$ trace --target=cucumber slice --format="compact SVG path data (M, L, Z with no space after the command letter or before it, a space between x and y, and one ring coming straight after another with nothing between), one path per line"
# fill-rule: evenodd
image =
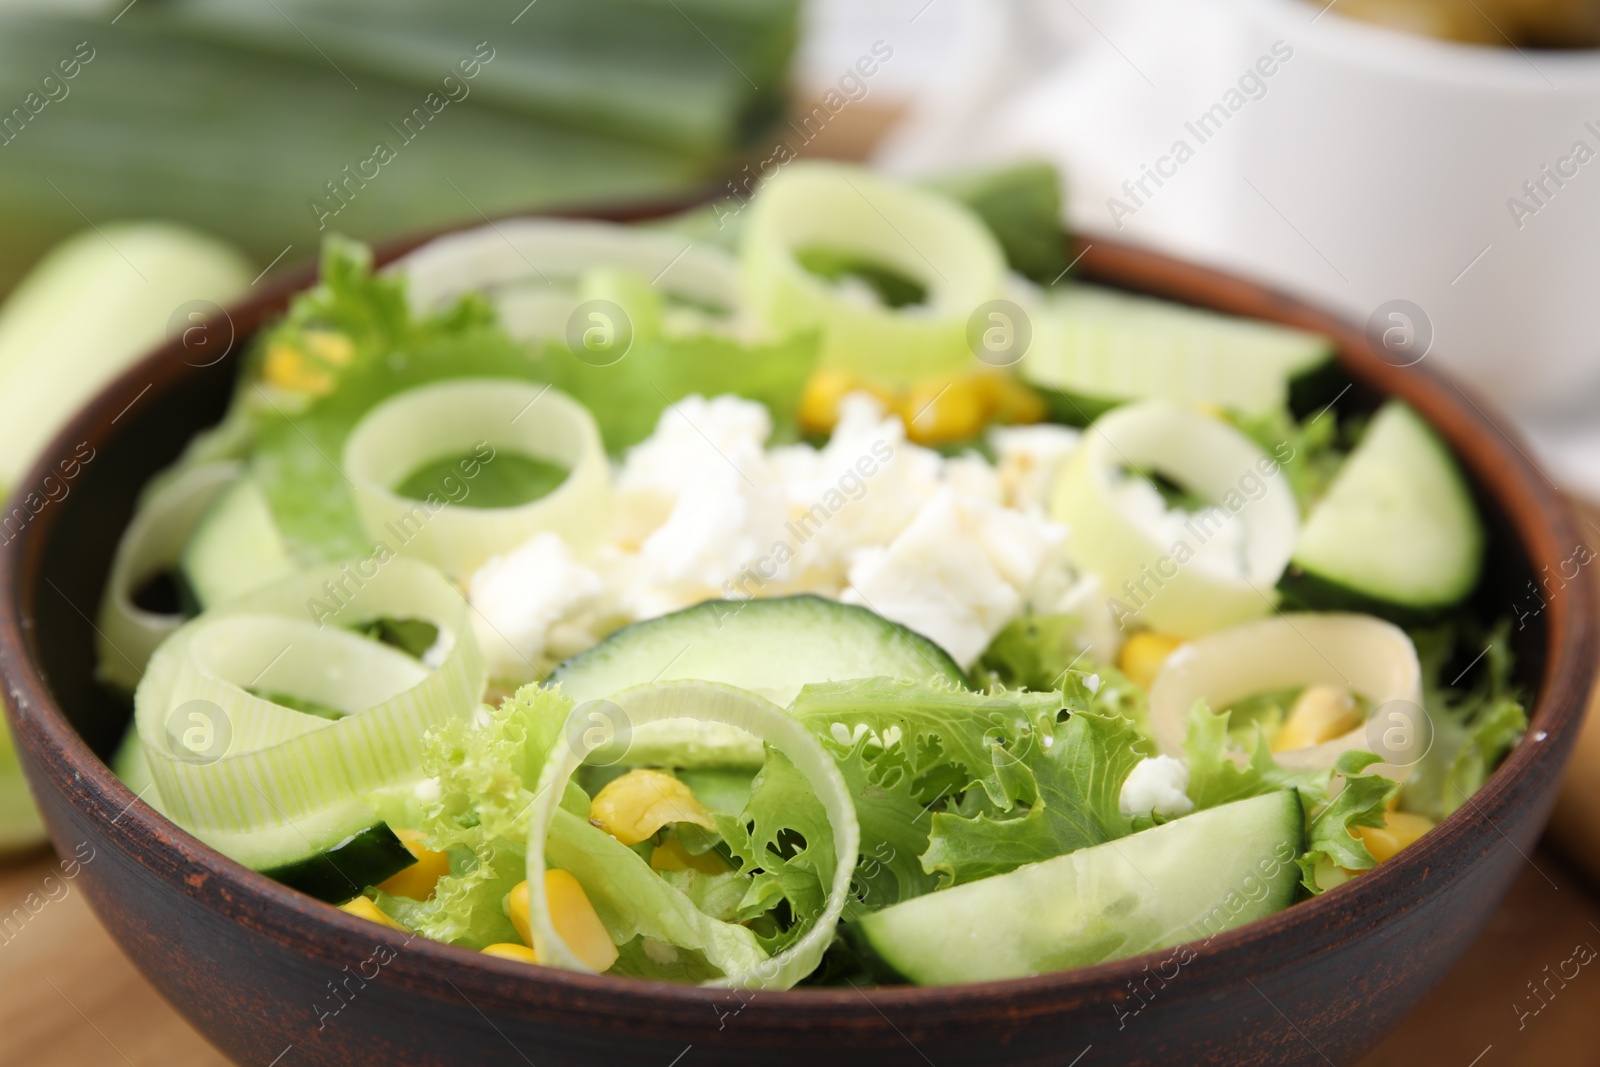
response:
M692 680L725 683L759 695L781 706L789 706L805 684L879 676L918 681L937 679L965 686L967 679L956 663L932 641L867 609L810 595L791 597L707 602L669 615L630 625L559 666L549 677L578 703L605 698L629 688L659 681ZM647 725L631 733L630 763L681 766L729 765L759 766L764 758L761 744L743 731L714 724L669 722Z
M805 684L879 676L918 681L937 679L965 685L966 678L951 657L930 640L867 609L810 595L786 597L712 601L620 629L592 648L562 663L551 675L577 703L607 697L628 688L659 681L690 680L718 682L744 689L782 706L790 705Z
M1086 411L1077 421L1090 418L1119 403L1157 397L1185 403L1202 402L1253 415L1282 409L1290 400L1290 383L1328 365L1335 351L1328 338L1275 324L1226 316L1169 302L1078 284L1049 299L1033 320L1033 342L1017 370L1029 384L1057 395L1061 407Z
M321 900L337 904L359 895L368 887L379 884L415 863L416 859L386 824L379 822L349 837L330 848L262 871L267 877Z
M291 573L295 569L262 488L252 479L244 477L225 487L207 508L186 545L178 568L189 592L202 609L218 605Z
M1285 595L1310 607L1333 609L1367 609L1404 618L1453 605L1472 593L1481 572L1485 534L1468 486L1446 445L1410 407L1391 400L1379 412L1302 527L1283 587Z
M922 896L869 915L850 926L850 935L857 947L886 976L926 985L971 982L1027 976L1089 965L1205 938L1277 912L1294 901L1301 874L1296 860L1304 848L1303 811L1297 791L1287 790L1212 808L1136 834L968 884Z

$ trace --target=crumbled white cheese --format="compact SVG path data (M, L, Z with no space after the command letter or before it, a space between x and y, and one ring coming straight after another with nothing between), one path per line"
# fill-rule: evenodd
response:
M788 514L785 496L763 447L771 431L771 420L763 405L728 395L709 400L693 395L664 411L654 434L629 452L618 478L619 548L637 552L637 566L613 568L629 577L628 586L616 590L623 615L638 618L667 613L705 600L729 596L732 583L751 562L763 557Z
M908 441L902 421L868 393L856 393L841 400L839 422L826 445L765 446L773 425L763 405L734 396L688 397L664 411L652 435L628 451L614 478L614 533L605 544L565 546L547 533L488 563L471 579L469 595L492 672L504 681L530 678L551 662L585 647L610 626L667 613L709 599L813 593L860 603L928 635L966 667L1025 605L1041 611L1041 586L1061 601L1064 585L1051 575L1065 567L1074 583L1083 582L1060 558L1066 529L1046 519L1047 484L1080 435L1061 427L1019 427L994 432L1002 465L994 467L975 453L950 459ZM1066 608L1078 610L1087 595L1080 588Z
M996 473L1003 489L1003 502L1019 510L1042 513L1046 511L1058 472L1077 447L1081 439L1081 432L1075 429L1051 424L996 427L990 431L989 439L997 457Z
M789 516L769 552L769 557L793 556L782 592L809 592L838 597L848 573L863 552L884 547L903 531L940 486L944 460L936 453L907 442L901 419L886 414L881 403L867 393L854 393L840 403L840 420L827 444L819 450L801 443L772 450L772 468L787 491Z
M1186 794L1190 778L1187 766L1180 760L1166 755L1144 759L1134 767L1122 787L1119 804L1122 813L1129 816L1154 814L1169 818L1185 815L1194 810L1194 804Z
M539 533L506 554L492 558L473 575L468 587L475 629L492 677L514 679L534 676L549 659L559 659L596 640L593 634L569 632L567 644L578 643L578 648L552 646L552 630L562 623L570 632L574 618L599 604L606 587L595 571L577 561L571 548L555 533Z
M1059 526L1053 532L1033 524L1028 518L977 498L963 497L946 487L935 494L907 527L888 546L863 553L851 569L843 600L866 606L925 635L945 649L964 669L974 662L998 632L1019 613L1025 590L1065 533Z

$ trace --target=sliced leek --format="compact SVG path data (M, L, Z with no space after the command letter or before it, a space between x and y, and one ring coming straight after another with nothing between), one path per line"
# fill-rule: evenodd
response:
M43 258L0 309L0 500L58 428L111 378L164 339L182 337L192 366L203 367L222 359L221 329L204 330L209 317L221 313L217 302L226 302L245 289L255 271L232 246L187 228L161 223L126 223L88 229L59 245ZM7 226L8 243L28 241L14 222ZM17 31L8 24L5 37Z
M427 728L476 708L486 677L461 594L435 570L406 559L390 558L312 570L249 594L186 624L153 656L135 697L135 722L149 771L164 810L176 823L243 864L263 869L334 846L373 823L362 797L415 773L421 761L421 739ZM375 618L421 618L439 627L440 641L421 662L348 631L349 626ZM257 692L288 693L336 709L338 718L326 718L290 709L258 696Z
M781 333L820 327L824 365L882 380L908 382L966 369L976 359L968 339L969 321L982 305L1001 296L1005 275L1004 255L993 236L970 210L940 195L894 183L861 170L831 163L793 164L767 183L752 203L742 249L746 297L751 313L769 329ZM801 266L800 252L819 247L853 253L864 263L887 268L920 284L927 293L927 303L898 310L857 298Z
M728 971L708 985L754 989L787 989L814 970L831 944L848 895L860 848L860 831L850 793L835 763L807 729L774 704L740 689L706 682L667 682L630 689L611 697L631 727L675 719L724 724L746 731L785 755L813 786L833 829L835 866L825 908L810 929L781 953ZM542 772L532 812L527 863L534 948L541 962L571 970L589 970L556 934L543 886L547 835L567 784L588 753L589 736L584 735L581 744L557 745ZM579 731L568 728L564 736L574 739ZM571 715L578 718L586 709L575 707ZM604 741L597 736L592 743L598 748Z
M592 221L541 218L508 220L434 240L401 259L393 268L407 275L409 301L418 313L436 312L465 294L486 293L499 310L501 323L513 336L524 339L562 338L571 315L585 298L579 281L596 269L623 269L659 289L666 298L728 314L739 304L739 264L727 251L667 232Z
M455 379L411 390L378 405L361 420L346 442L342 461L365 529L374 540L430 563L457 580L465 580L492 556L510 549L538 532L554 532L581 553L604 541L611 518L610 468L595 420L587 409L553 387L506 379ZM463 507L439 497L429 503L401 497L393 488L426 462L476 451L484 464L502 449L561 464L570 471L563 483L544 497L513 508ZM471 480L462 480L469 494Z
M1422 756L1429 735L1421 705L1421 671L1415 647L1405 632L1390 623L1364 614L1283 614L1223 630L1182 645L1166 659L1150 690L1149 716L1154 738L1163 753L1180 758L1190 710L1200 700L1216 711L1258 693L1324 684L1360 695L1374 710L1374 718L1334 740L1274 754L1279 765L1298 770L1330 769L1343 752L1353 749L1369 750L1409 766ZM1402 768L1384 763L1373 770L1398 779L1404 776Z
M243 468L238 462L222 461L193 466L158 484L142 503L118 544L100 609L97 629L97 676L103 683L132 692L137 686L151 655L183 622L182 616L149 612L134 603L134 595L144 583L177 567L186 544L202 515L221 490L239 477Z
M1193 637L1263 615L1275 607L1275 585L1290 559L1299 523L1297 503L1275 460L1237 430L1218 419L1168 401L1155 400L1116 409L1093 423L1053 489L1052 516L1069 527L1068 550L1076 562L1101 579L1111 596L1110 608L1125 629L1131 621L1176 636ZM1152 524L1148 515L1134 513L1123 490L1129 471L1153 470L1215 504L1179 523ZM1224 565L1206 548L1233 519L1241 523L1243 540L1236 558Z
M1290 380L1329 360L1334 349L1327 338L1276 324L1232 317L1159 300L1086 285L1078 285L1050 295L1032 309L1033 345L1017 370L1031 384L1099 402L1162 398L1183 402L1203 402L1251 414L1275 411L1288 404Z

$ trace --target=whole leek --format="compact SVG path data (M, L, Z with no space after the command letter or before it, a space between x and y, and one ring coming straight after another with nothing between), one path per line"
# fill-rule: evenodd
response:
M160 223L107 224L70 238L44 258L0 309L0 502L64 421L108 380L165 338L170 329L188 329L190 312L202 315L246 289L253 273L249 263L230 246L186 229ZM0 853L23 849L43 839L43 830L30 801L9 733L0 725ZM32 509L9 502L0 516L0 539L10 540L31 519Z

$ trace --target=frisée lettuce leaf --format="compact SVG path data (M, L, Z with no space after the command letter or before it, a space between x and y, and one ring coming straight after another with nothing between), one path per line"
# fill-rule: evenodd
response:
M1440 821L1459 808L1485 781L1527 729L1528 720L1519 689L1511 682L1512 662L1509 620L1504 620L1486 635L1458 635L1459 626L1445 626L1412 633L1423 666L1423 702L1434 731L1433 743L1408 782L1402 797L1404 807ZM1464 669L1454 667L1453 659L1478 656ZM1470 689L1457 689L1458 684L1475 671Z
M1058 691L973 693L929 684L878 679L807 686L790 710L828 743L855 790L866 858L857 904L863 907L884 906L944 886L971 881L1131 833L1134 823L1118 809L1121 785L1141 758L1139 733L1126 718L1102 706L1103 685L1078 672L1067 672Z
M1361 839L1351 831L1355 826L1382 827L1390 800L1400 791L1400 783L1379 775L1360 773L1381 758L1369 752L1347 751L1336 763L1335 770L1343 778L1343 786L1336 797L1311 819L1308 834L1308 848L1299 860L1303 875L1302 884L1314 895L1343 880L1343 873L1369 870L1378 863Z
M958 803L954 810L936 814L924 865L954 885L1010 871L1025 864L1040 861L1125 836L1135 830L1134 820L1120 811L1119 798L1123 782L1143 757L1139 749L1141 736L1127 719L1084 707L1072 710L1073 694L1068 686L1069 715L1031 745L1008 753L1026 774L1010 814L981 803Z

